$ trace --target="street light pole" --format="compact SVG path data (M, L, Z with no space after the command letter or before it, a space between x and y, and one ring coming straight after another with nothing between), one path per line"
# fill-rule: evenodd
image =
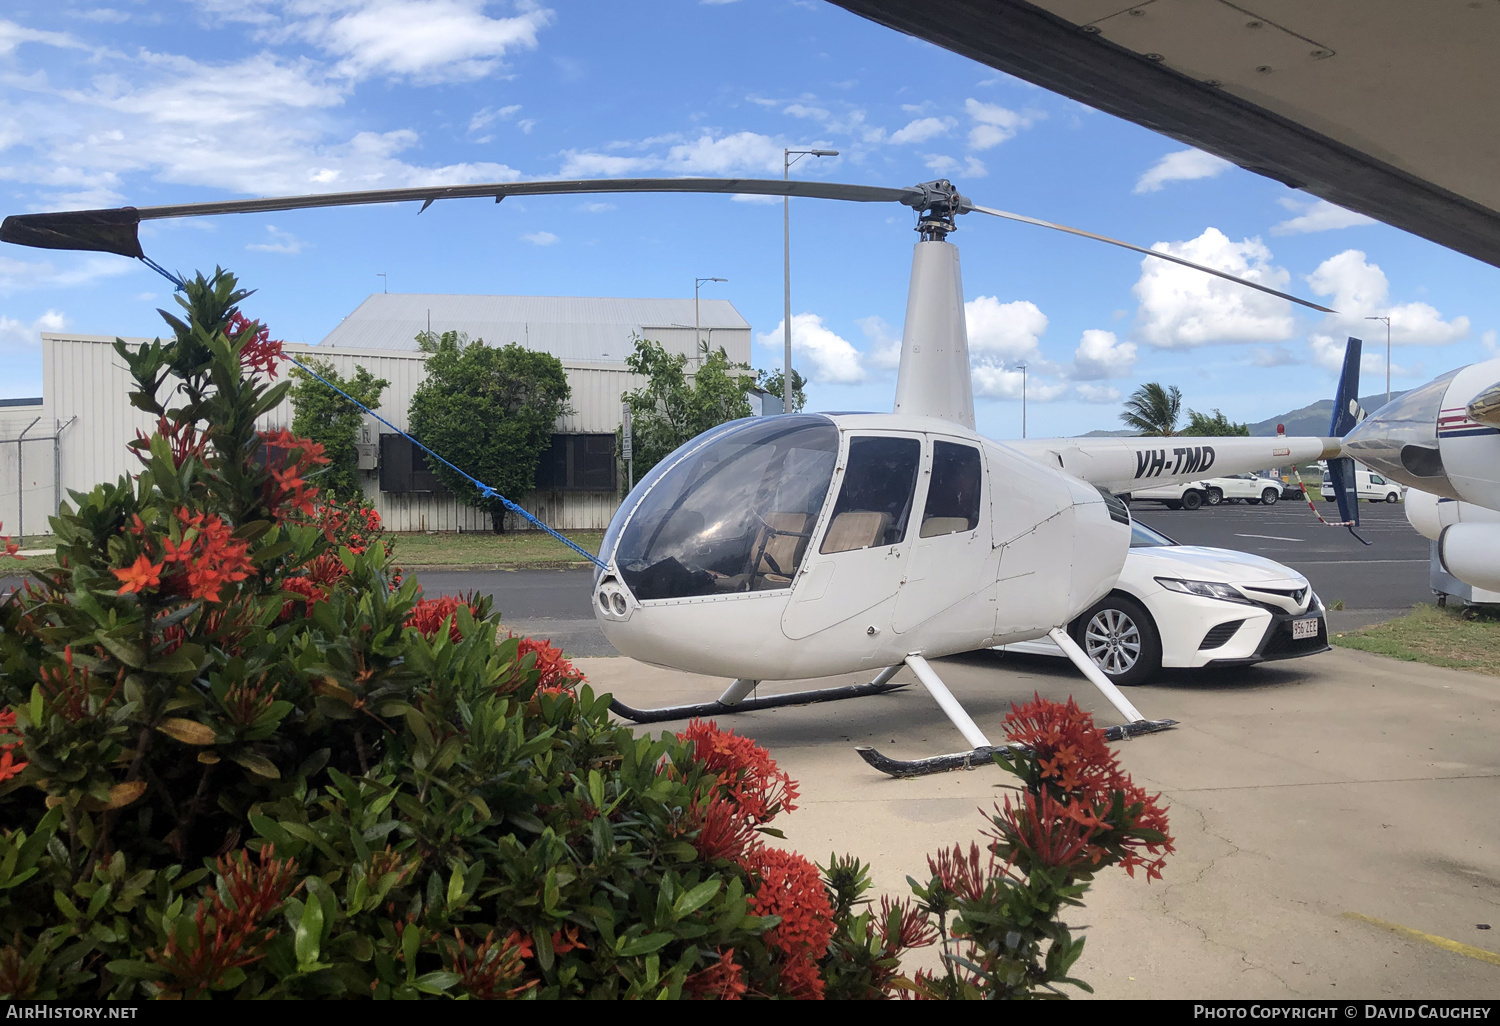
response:
M1364 319L1384 321L1387 327L1386 382L1386 403L1389 404L1391 397L1391 318L1387 316L1368 316Z
M702 277L695 279L695 345L694 358L702 362L698 355L702 347L699 312L699 290L702 284L708 282L727 282L727 279L718 277Z
M1027 390L1027 364L1023 362L1017 365L1023 375L1023 381L1022 410L1023 414L1022 435L1024 440L1027 436L1026 410Z
M784 353L783 376L783 413L792 412L792 338L790 282L789 211L789 194L784 199ZM784 149L784 181L789 181L789 167L796 161L791 158L794 154L799 161L802 156L810 155L818 157L837 156L839 151L822 149L804 150Z

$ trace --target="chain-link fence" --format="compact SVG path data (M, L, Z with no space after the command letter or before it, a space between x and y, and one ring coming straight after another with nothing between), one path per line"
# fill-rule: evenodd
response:
M3 533L24 544L27 537L34 539L51 533L49 520L57 511L60 495L60 427L56 421L37 417L29 426L10 424L0 439L0 523Z

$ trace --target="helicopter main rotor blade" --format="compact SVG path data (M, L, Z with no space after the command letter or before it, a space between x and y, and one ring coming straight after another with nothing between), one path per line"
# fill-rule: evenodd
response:
M1119 247L1182 265L1324 313L1335 313L1332 309L1238 276L1167 253L1068 226L997 209L968 204L965 209L997 217L1047 228Z
M134 257L142 256L135 228L143 220L237 213L257 213L314 208L421 201L423 210L437 200L492 197L498 202L508 196L615 193L699 193L786 196L865 202L891 202L920 203L926 194L921 190L819 182L751 179L682 178L676 179L611 179L501 183L438 187L423 187L109 209L13 215L0 224L0 241L41 248L101 251Z

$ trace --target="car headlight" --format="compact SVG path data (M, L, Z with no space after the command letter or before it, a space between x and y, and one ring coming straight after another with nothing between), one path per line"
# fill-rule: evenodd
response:
M1233 587L1224 583L1157 577L1156 582L1169 590L1187 594L1245 604L1255 604Z

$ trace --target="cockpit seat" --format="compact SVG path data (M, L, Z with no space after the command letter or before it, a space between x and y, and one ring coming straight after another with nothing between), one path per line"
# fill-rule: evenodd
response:
M850 511L839 514L830 524L820 551L826 554L867 548L881 543L892 520L890 513L867 511Z
M928 538L967 531L971 529L970 519L963 517L939 517L935 516L924 519L920 532L920 538Z

